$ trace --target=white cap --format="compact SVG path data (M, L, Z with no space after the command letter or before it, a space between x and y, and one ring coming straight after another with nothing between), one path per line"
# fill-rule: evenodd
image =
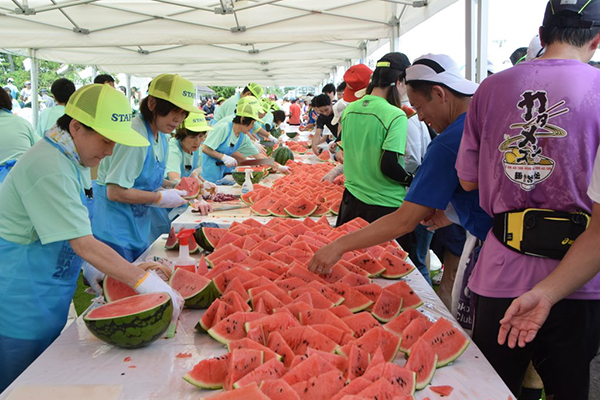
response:
M332 120L332 124L335 125L339 123L343 110L348 106L346 105L350 104L342 99L336 102L333 106L333 114L334 116Z
M540 35L535 35L531 40L527 50L526 61L530 61L539 57L543 54L544 54L545 50L542 46L539 36Z
M474 94L478 87L477 83L468 80L463 77L458 66L451 57L446 55L426 54L416 59L411 66L406 69L406 82L409 83L412 81L424 81L436 84L441 84L450 88L461 94L470 96Z

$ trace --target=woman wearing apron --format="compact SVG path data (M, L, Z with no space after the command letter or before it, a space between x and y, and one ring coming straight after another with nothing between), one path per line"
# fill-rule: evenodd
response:
M149 88L149 95L140 104L140 113L132 120L132 128L148 139L151 145L146 148L136 148L116 145L113 154L102 161L98 171L98 177L94 186L94 217L92 223L93 232L96 237L114 249L127 260L134 261L143 253L156 238L151 236L152 214L149 207L172 208L180 206L187 202L182 196L187 195L184 191L162 188L172 185L164 179L168 153L168 144L167 135L174 131L191 112L200 113L199 109L194 106L195 87L192 83L178 75L170 74L161 74L152 81ZM97 281L102 276L94 276L90 279Z
M200 157L200 147L206 136L207 132L213 129L209 126L203 114L193 114L189 115L177 129L173 137L169 141L169 154L166 169L166 177L174 188L182 178L192 176L198 178L201 182L201 195L192 204L204 215L211 211L211 205L202 198L202 194L216 188L213 183L204 181L199 175L201 170ZM169 232L172 220L185 211L186 204L176 209L160 208L153 207L149 210L152 214L152 220L151 237L157 237L162 234Z
M216 183L222 180L225 174L232 172L238 161L246 160L246 157L252 157L256 159L268 158L260 152L252 142L249 136L254 125L255 121L262 122L259 117L259 111L262 111L262 107L257 99L251 96L240 98L237 104L235 116L232 121L215 125L214 130L209 133L202 147L203 154L202 161L202 176L205 180ZM287 167L274 164L275 170L284 173L290 171Z
M60 333L65 323L83 258L94 265L101 271L137 289L139 293L168 292L173 299L176 311L182 308L182 299L161 279L129 263L113 250L93 237L82 182L90 173L90 167L97 166L101 159L111 154L116 144L127 146L148 146L147 140L131 129L131 122L125 118L113 120L112 116L131 116L131 109L127 100L121 93L106 85L87 85L73 94L66 106L65 114L57 121L57 125L46 132L45 137L23 155L0 189L0 253L3 259L0 269L0 393L45 350Z
M2 183L11 169L16 163L17 159L35 143L39 138L35 134L32 126L28 121L12 113L12 100L9 94L4 90L0 90L0 184Z

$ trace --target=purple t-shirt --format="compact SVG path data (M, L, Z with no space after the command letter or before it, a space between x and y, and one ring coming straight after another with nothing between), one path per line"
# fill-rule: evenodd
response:
M537 208L570 211L583 210L591 213L592 201L585 193L591 180L593 166L600 139L600 70L575 60L536 60L519 64L484 80L477 91L469 108L456 166L459 177L463 180L479 183L480 205L489 215L528 208ZM483 296L498 298L517 297L530 289L555 269L559 261L519 254L503 246L490 231L487 237L469 284L472 291ZM568 298L575 299L600 299L600 274Z

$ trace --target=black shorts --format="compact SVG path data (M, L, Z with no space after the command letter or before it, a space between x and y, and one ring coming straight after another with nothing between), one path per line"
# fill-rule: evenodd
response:
M507 345L501 346L497 343L499 323L513 299L492 298L475 295L475 312L473 340L477 345L512 392L518 397L521 391L521 385L530 360L542 379L546 393L554 395L554 400L588 400L588 395L590 362L596 354L600 343L600 300L562 300L553 307L547 319L534 340L523 348L510 349Z
M347 189L345 189L336 223L336 227L341 225L354 219L360 217L370 223L397 210L399 208L375 205L371 205L363 202L350 193ZM415 244L415 234L412 232L396 239L399 244L407 251Z

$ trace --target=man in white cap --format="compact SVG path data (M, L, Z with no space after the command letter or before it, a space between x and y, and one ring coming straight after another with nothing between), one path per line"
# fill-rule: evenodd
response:
M548 3L540 33L540 41L546 52L537 59L524 62L486 79L481 85L470 106L456 167L464 189L478 188L482 208L494 218L494 226L484 244L477 264L469 282L469 288L477 295L473 339L513 393L519 397L523 375L531 360L544 383L546 393L557 399L588 399L589 365L598 350L600 339L600 275L596 276L565 299L546 309L547 320L541 319L534 331L518 333L518 327L510 333L509 347L503 345L509 329L505 325L498 339L498 324L514 299L529 291L555 269L575 238L586 228L593 203L586 191L591 180L594 161L600 141L600 99L598 95L600 72L587 64L600 44L600 0L553 0ZM571 262L568 266L574 274L587 266L587 262ZM515 334L521 347L510 349L515 345ZM509 315L522 313L517 307ZM539 309L532 316L543 315ZM510 317L502 322L509 324Z

